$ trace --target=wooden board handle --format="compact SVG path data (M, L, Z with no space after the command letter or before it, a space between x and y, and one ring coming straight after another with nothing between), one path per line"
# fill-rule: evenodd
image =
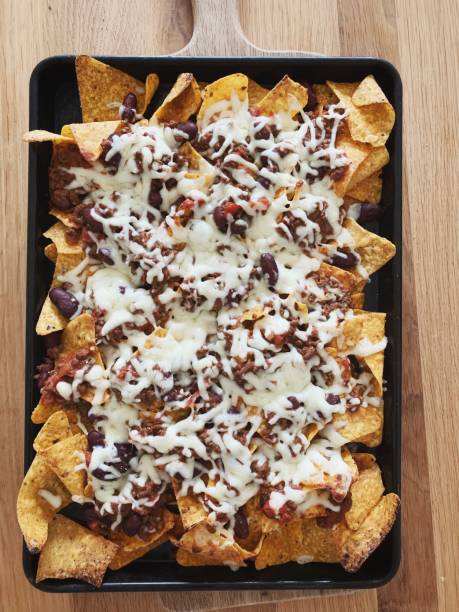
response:
M247 39L241 28L239 19L238 0L191 0L194 21L193 34L187 45L172 55L179 56L317 56L322 55L317 53L285 50L279 51L266 50L255 46Z

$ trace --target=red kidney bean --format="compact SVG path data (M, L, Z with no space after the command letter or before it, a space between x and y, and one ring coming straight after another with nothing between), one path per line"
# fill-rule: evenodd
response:
M149 204L155 208L159 209L162 203L162 197L160 193L159 194L159 189L161 189L162 183L157 179L152 179L148 198ZM157 186L159 181L159 187Z
M279 167L277 163L270 158L264 155L260 156L260 161L263 167L266 167L270 172L275 173L279 172Z
M177 185L177 180L174 178L170 178L165 182L165 186L167 190L170 190L176 187Z
M196 124L190 121L186 121L188 122L179 123L177 124L176 129L186 134L189 140L193 140L196 138L198 131Z
M122 105L120 109L121 113L121 119L122 119L130 123L134 123L136 116L137 99L136 95L132 93L128 93L124 100Z
M108 265L112 265L115 263L114 262L111 256L111 251L109 248L103 247L98 250L96 254L98 259L107 264Z
M54 368L54 363L50 358L46 358L44 362L37 367L37 384L39 391L44 386L50 374Z
M87 207L82 210L82 216L85 223L88 228L93 231L99 233L103 233L104 229L102 223L94 218L91 213L92 213L93 207Z
M346 252L338 250L336 254L331 258L331 263L335 266L344 269L349 269L353 267L358 264L358 259L355 254L350 252Z
M258 140L267 140L269 139L271 134L270 131L267 126L265 126L255 133L254 138Z
M106 472L101 468L96 468L96 469L92 471L92 474L96 479L104 481L110 481L118 479L118 476L116 476L110 472Z
M222 233L226 233L228 226L228 221L223 209L222 206L217 206L213 212L213 219L217 227Z
M131 536L135 536L138 532L142 524L141 517L135 513L131 513L122 523L122 528L126 535Z
M249 533L249 527L247 519L243 510L239 509L235 515L234 532L235 536L242 539L248 537Z
M299 408L300 404L299 400L294 396L288 396L287 399L291 404L293 409L295 409L295 410Z
M59 310L66 318L70 318L77 310L79 305L77 300L73 294L62 288L53 288L49 293L49 297Z
M240 235L244 233L247 229L248 226L246 221L242 220L236 220L231 224L230 229L230 233L236 235Z
M340 403L340 398L339 396L335 394L330 393L326 395L326 401L331 405L336 405Z
M366 203L362 203L360 207L359 218L358 216L358 221L362 223L368 222L379 219L382 214L383 210L380 206L376 204Z
M279 273L277 264L273 256L269 253L262 253L260 259L261 268L263 273L267 279L270 286L275 286L278 280Z
M353 355L349 355L348 357L350 364L352 375L354 378L358 378L362 372L362 368L356 356Z
M258 175L256 179L256 180L260 185L266 189L269 189L271 185L271 184L270 180L265 177L261 175Z
M136 456L137 452L136 448L133 444L129 443L114 443L117 450L118 457L124 461L129 462L132 458ZM115 466L116 468L116 463Z
M71 198L68 190L64 189L56 189L52 194L51 199L53 206L60 210L64 211L68 210L74 206L74 203Z
M104 446L105 444L105 437L103 433L96 431L93 431L89 432L87 438L89 447L92 451L95 446Z

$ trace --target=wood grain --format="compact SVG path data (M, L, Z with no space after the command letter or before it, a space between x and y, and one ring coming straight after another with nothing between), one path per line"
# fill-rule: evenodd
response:
M459 81L457 63L459 7L455 0L246 0L240 2L241 29L252 43L266 49L292 49L330 54L375 55L386 57L399 68L404 84L405 108L404 133L404 224L404 315L403 558L400 572L392 583L380 590L275 603L273 594L128 594L50 595L33 590L22 575L20 534L15 521L15 499L22 472L23 391L22 387L24 323L27 149L19 142L28 120L28 78L36 62L49 55L76 52L143 55L177 52L191 39L192 13L187 0L113 0L109 3L99 0L1 0L0 39L1 112L0 117L0 260L0 324L2 379L0 386L0 448L2 460L0 502L3 513L0 525L0 610L12 611L117 612L129 608L138 612L186 608L193 610L209 608L293 612L349 610L359 612L394 611L451 611L459 609L458 527L454 512L458 502L457 423L459 418L458 395L458 327L455 312L459 299L458 216L456 211L459 126L457 96ZM209 30L208 54L220 52L209 45L221 30L215 26Z

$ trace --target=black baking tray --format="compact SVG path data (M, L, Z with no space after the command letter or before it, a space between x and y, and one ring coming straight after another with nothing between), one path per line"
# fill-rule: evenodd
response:
M232 72L243 72L265 86L272 87L286 72L294 79L321 83L328 79L342 82L357 81L372 73L395 108L396 124L387 144L390 154L390 162L383 172L384 183L382 201L385 211L380 221L368 227L393 241L397 247L396 257L373 277L367 289L366 309L388 312L386 356L384 375L388 387L384 394L385 416L383 444L374 451L382 470L386 489L400 494L401 435L400 426L401 376L401 327L402 305L401 297L402 201L401 177L402 169L402 86L399 74L389 62L376 58L294 58L290 57L232 58L205 57L195 58L164 56L160 57L104 57L100 59L142 80L150 72L156 72L160 78L160 87L152 102L154 108L165 96L180 72L192 72L198 80L211 81ZM388 582L396 573L400 562L400 518L396 524L381 546L374 552L357 573L348 574L338 565L314 563L305 565L291 563L258 571L251 566L235 572L225 567L188 568L179 566L174 559L173 546L166 544L117 572L108 571L100 591L299 589L376 588ZM30 422L30 415L38 400L38 392L33 376L44 355L43 341L34 331L38 314L51 282L52 266L43 254L44 240L41 234L54 222L48 213L48 182L47 173L51 152L50 144L30 145L29 159L28 237L27 264L27 307L25 393L25 471L35 455L31 444L39 428ZM44 129L58 133L64 124L81 121L73 56L56 56L44 60L35 67L30 80L30 129ZM23 561L25 575L33 585L42 590L53 592L86 592L96 590L87 584L74 580L47 580L37 585L35 579L38 558L24 548ZM66 513L72 516L72 506Z

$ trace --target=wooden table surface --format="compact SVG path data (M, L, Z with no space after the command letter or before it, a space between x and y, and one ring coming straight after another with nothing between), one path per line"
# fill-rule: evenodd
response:
M175 52L189 41L194 23L188 0L1 0L0 37L0 206L0 331L2 374L0 382L0 509L0 608L1 612L98 611L102 612L221 609L239 605L240 609L275 612L321 610L437 612L459 610L458 471L459 370L456 308L459 301L458 221L459 117L458 93L459 5L456 0L242 0L239 5L241 26L248 39L262 48L307 50L332 55L373 55L388 58L400 71L404 85L404 386L403 417L403 561L398 575L388 586L378 590L278 602L279 593L167 594L119 594L49 595L33 589L23 576L21 564L22 540L15 520L15 500L22 474L23 391L27 182L27 147L21 143L21 135L28 127L28 80L35 63L49 55L68 53L151 55ZM217 7L228 0L211 0Z

